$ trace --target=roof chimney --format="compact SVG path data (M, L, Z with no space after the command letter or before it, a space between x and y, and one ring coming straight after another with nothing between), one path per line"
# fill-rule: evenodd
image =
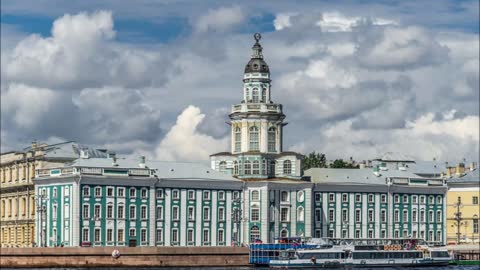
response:
M145 156L140 156L140 160L139 165L140 168L144 168L146 167L145 160Z
M80 152L80 158L86 159L90 158L89 157L88 149L81 149Z
M469 168L470 168L470 172L471 171L475 170L475 162L471 162Z

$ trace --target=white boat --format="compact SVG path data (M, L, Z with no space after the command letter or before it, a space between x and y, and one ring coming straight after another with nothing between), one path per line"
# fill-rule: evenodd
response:
M429 247L424 240L418 239L312 239L312 243L318 242L315 248L308 249L286 250L281 253L279 259L269 261L269 266L275 268L331 268L348 266L361 267L412 266L423 266L446 265L451 261L451 257L446 248L442 247Z

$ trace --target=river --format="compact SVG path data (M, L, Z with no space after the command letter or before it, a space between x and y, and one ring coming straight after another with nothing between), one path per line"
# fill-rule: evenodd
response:
M190 270L194 269L207 270L231 270L235 269L242 270L251 270L270 269L267 267L149 267L139 267L135 268L125 267L120 268L51 268L49 269L66 270L79 270L83 269L94 270L118 270L116 269L127 270L133 269L138 270L156 270L154 269L163 270ZM479 266L445 266L441 267L438 266L434 267L409 267L403 269L414 270L479 270ZM45 270L45 268L2 268L2 270ZM368 270L370 269L375 270L384 270L391 269L391 267L386 267L384 268L359 268L357 269ZM396 270L402 269L402 267L395 267ZM356 269L350 267L344 269ZM304 269L310 269L308 268L301 268Z

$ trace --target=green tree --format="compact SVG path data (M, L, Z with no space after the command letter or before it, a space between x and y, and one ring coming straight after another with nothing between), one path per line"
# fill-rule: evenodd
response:
M323 168L327 167L326 164L326 159L325 155L321 153L317 153L314 151L304 157L303 162L302 169L305 170L312 168Z
M346 162L343 161L343 159L336 159L331 165L330 167L333 168L346 168L347 166Z

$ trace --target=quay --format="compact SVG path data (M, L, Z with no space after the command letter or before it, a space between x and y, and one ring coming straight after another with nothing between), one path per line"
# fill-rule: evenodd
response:
M480 249L479 245L474 244L472 245L457 245L447 246L447 248L453 255L453 259L454 259L451 263L451 264L456 265L480 265Z
M42 248L39 247L35 248L0 248L0 268L15 268L19 267L26 268L84 267L192 267L207 267L218 266L243 267L249 265L249 255L248 248L244 247L91 247L87 248L77 247L64 247ZM116 259L112 254L114 250L118 250L119 255Z

